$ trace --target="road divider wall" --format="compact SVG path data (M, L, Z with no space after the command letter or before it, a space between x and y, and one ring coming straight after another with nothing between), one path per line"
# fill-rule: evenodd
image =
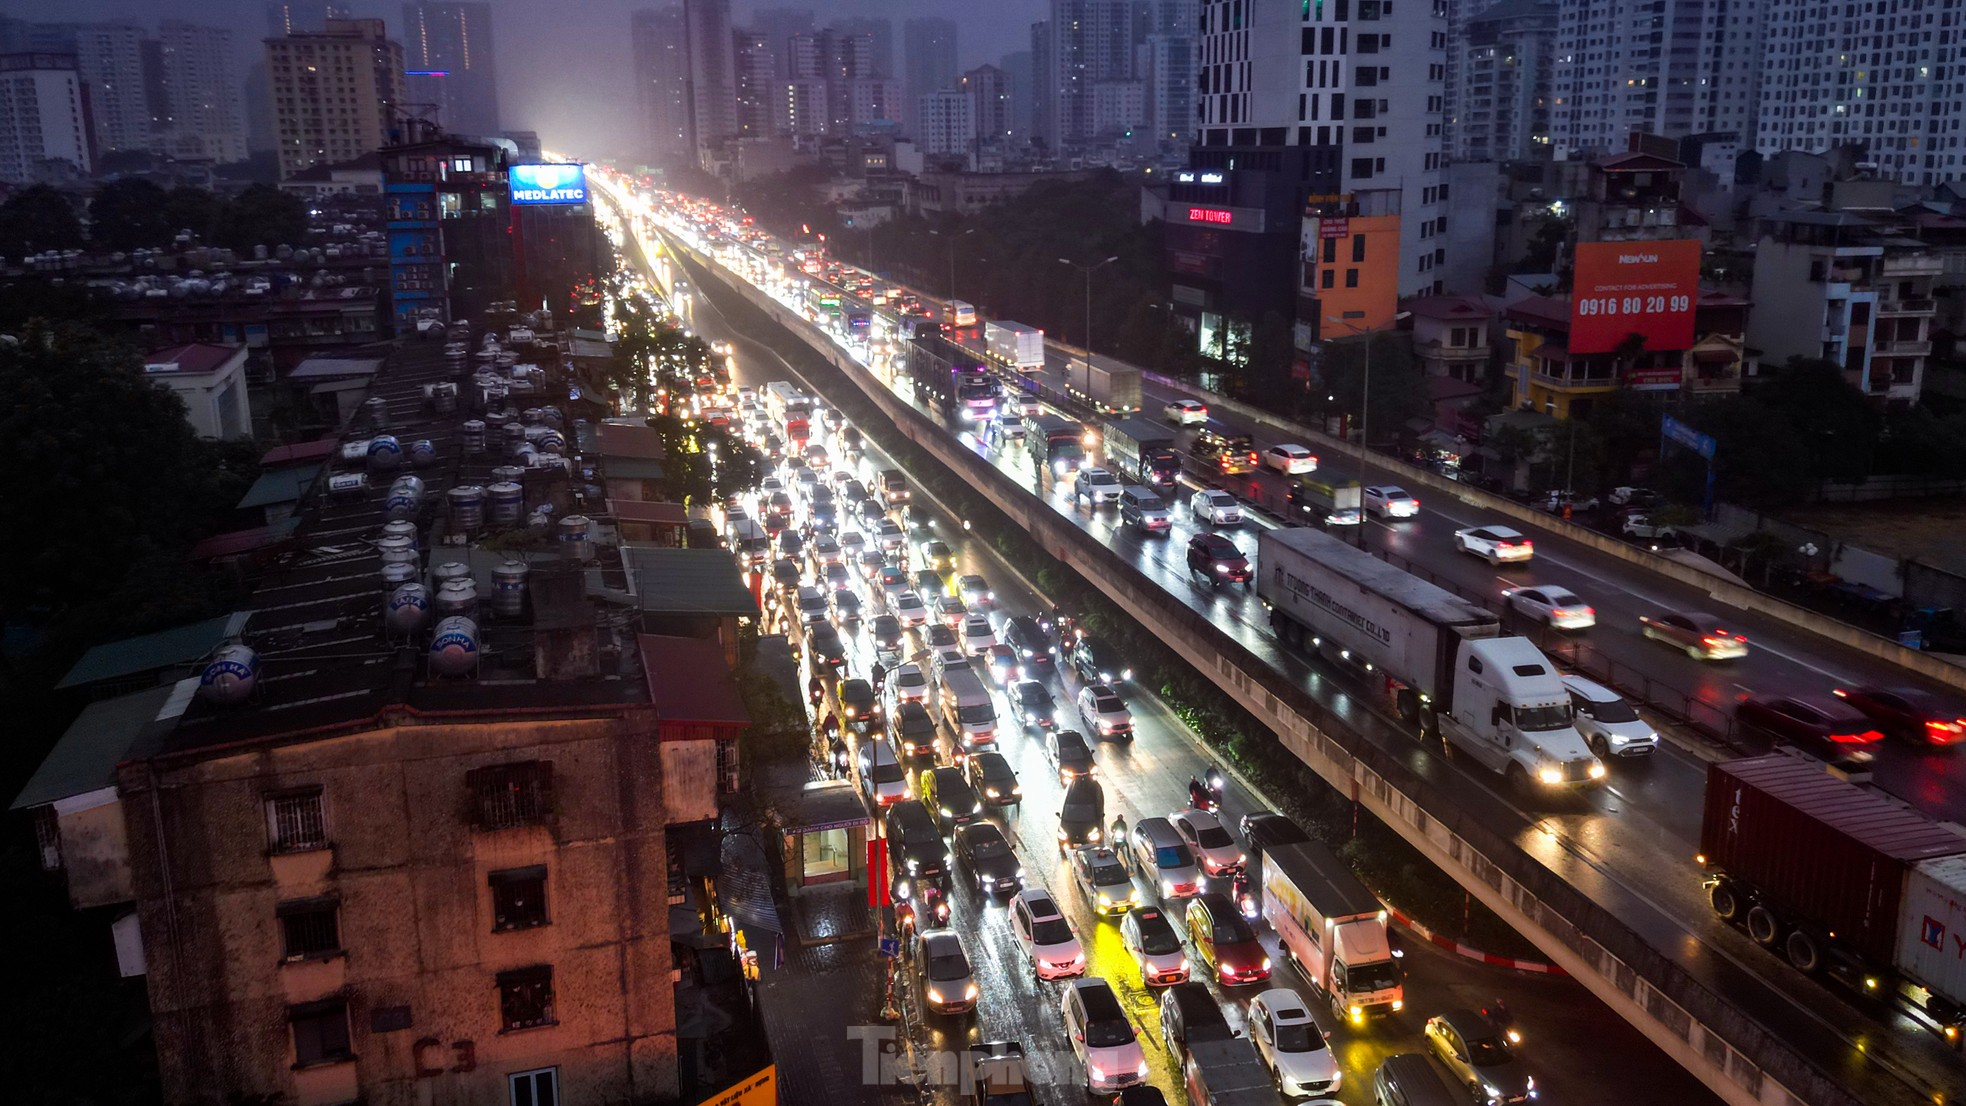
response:
M1505 829L1483 825L1395 756L1361 739L1314 698L1196 611L1137 573L1131 564L1053 510L1042 498L976 456L939 425L881 385L806 319L672 238L667 239L702 263L707 272L807 343L895 424L898 430L1028 532L1042 547L1140 620L1277 735L1278 741L1341 793L1361 803L1543 950L1549 957L1733 1106L1858 1106L1859 1100L1820 1068L1651 945L1610 909L1599 905L1518 847Z

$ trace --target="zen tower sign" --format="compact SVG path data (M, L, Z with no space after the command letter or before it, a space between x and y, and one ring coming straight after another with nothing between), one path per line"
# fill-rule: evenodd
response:
M578 163L515 164L509 167L508 174L511 202L512 206L575 205L589 203L589 194L583 165Z

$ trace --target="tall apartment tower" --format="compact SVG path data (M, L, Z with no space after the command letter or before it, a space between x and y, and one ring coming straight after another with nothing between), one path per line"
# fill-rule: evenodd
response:
M1551 144L1558 158L1577 158L1626 150L1627 137L1634 129L1674 139L1699 134L1734 134L1743 147L1752 140L1757 101L1763 4L1758 0L1606 0L1560 4L1553 72ZM1828 59L1811 58L1806 68L1821 73ZM1833 22L1841 23L1844 5L1836 5Z
M165 147L173 156L207 158L220 163L240 162L248 156L242 84L230 30L165 19L159 30L159 57L164 99L168 117Z
M957 26L954 21L937 16L907 20L903 25L903 66L904 102L908 107L909 117L907 121L911 129L919 126L919 105L922 98L930 93L953 89L957 83Z
M1146 86L1146 121L1164 149L1172 151L1191 145L1194 133L1196 29L1199 19L1200 0L1154 0L1151 6L1152 29L1141 50L1143 69L1140 75Z
M1966 139L1958 128L1966 110L1966 71L1960 67L1965 9L1955 0L1900 0L1855 17L1846 14L1847 5L1799 0L1764 7L1765 49L1755 148L1766 155L1788 150L1822 151L1841 144L1865 144L1868 158L1883 175L1911 184L1929 185L1966 176Z
M1051 22L1046 20L1031 24L1031 75L1029 102L1026 111L1030 120L1030 138L1056 153L1058 146L1056 123L1057 73Z
M266 5L269 37L284 37L295 33L316 32L324 30L328 20L352 18L352 10L345 4L332 3L327 0L277 0Z
M976 138L976 126L971 99L962 90L944 89L923 95L915 107L916 123L915 137L923 153L933 156L967 155L973 150Z
M692 146L700 165L707 169L724 141L737 133L733 40L729 0L684 0L690 67L690 109Z
M869 40L869 71L866 76L890 79L895 76L893 29L892 20L879 17L848 17L833 20L829 26L831 30L845 36L864 37Z
M1052 0L1049 21L1053 96L1051 107L1058 146L1068 149L1083 148L1099 138L1102 122L1109 124L1115 119L1114 105L1127 104L1137 95L1144 107L1144 91L1123 90L1110 86L1139 79L1135 56L1153 28L1151 8L1142 0Z
M814 12L810 9L775 8L756 10L748 20L749 28L766 42L774 60L774 79L787 80L791 75L788 66L788 42L794 35L812 34L818 28Z
M1401 296L1436 292L1446 260L1443 127L1446 36L1445 6L1401 0L1390 13L1380 0L1327 0L1299 5L1259 5L1238 21L1230 4L1203 7L1197 75L1199 142L1190 160L1201 166L1212 150L1306 148L1338 193L1356 197L1362 214L1398 216L1400 246L1397 285Z
M642 139L636 151L653 163L695 163L689 107L690 69L687 26L682 6L634 11L630 21L634 96Z
M1448 102L1450 144L1455 161L1505 161L1535 158L1549 147L1554 48L1558 17L1557 0L1500 0L1466 22L1464 39L1458 43L1459 63L1453 67Z
M84 105L85 96L76 58L69 54L37 53L0 53L0 182L19 184L34 180L38 163L50 160L67 161L85 176L93 170L94 161Z
M145 78L143 29L131 23L74 24L75 49L80 75L89 90L89 113L93 122L96 145L100 152L149 149L152 144L152 127L149 96Z
M399 44L387 38L382 19L330 19L321 32L300 33L266 40L270 87L277 133L279 169L283 178L316 164L337 164L379 149L388 142L404 95L403 51ZM327 112L322 107L337 104L347 110Z
M776 77L776 59L766 36L754 30L735 31L733 50L735 76L734 80L738 135L747 138L767 137L776 132L776 106L782 83Z
M1008 79L1003 69L987 64L964 73L958 86L969 103L976 139L981 144L1001 144L1007 142L1014 130L1012 98Z
M484 2L456 2L452 0L411 0L404 4L403 39L407 69L444 74L436 83L443 91L439 121L448 132L474 136L494 136L501 130L494 53L491 4Z

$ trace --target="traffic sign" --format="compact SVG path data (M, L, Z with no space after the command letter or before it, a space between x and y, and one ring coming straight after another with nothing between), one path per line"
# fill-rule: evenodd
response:
M881 937L879 941L879 952L881 956L897 960L901 954L901 943L899 938L889 937Z

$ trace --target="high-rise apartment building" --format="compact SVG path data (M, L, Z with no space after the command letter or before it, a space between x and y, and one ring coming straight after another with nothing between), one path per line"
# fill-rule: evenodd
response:
M933 156L968 155L976 142L976 123L972 111L972 100L962 90L947 89L922 95L916 109L915 138L924 153Z
M689 51L691 143L700 164L707 168L715 151L737 133L733 38L729 0L683 0Z
M1031 77L1029 102L1026 109L1030 122L1030 137L1055 153L1058 147L1056 123L1057 75L1052 25L1048 19L1031 24Z
M1755 147L1766 155L1786 150L1823 151L1843 144L1864 144L1868 159L1885 176L1916 184L1933 184L1966 176L1966 140L1959 128L1966 113L1966 69L1960 65L1966 41L1966 6L1955 0L1899 0L1893 4L1864 5L1860 16L1847 5L1800 0L1764 7L1763 56Z
M689 110L689 57L687 27L682 6L634 11L630 21L633 83L641 137L636 151L653 163L694 163L694 151Z
M1026 49L1005 54L1000 63L1009 104L1011 139L1020 145L1029 141L1033 131L1031 99L1033 92L1033 58L1030 50Z
M774 59L774 77L781 80L791 77L788 65L788 43L793 36L814 33L818 26L812 9L773 8L757 10L748 20L748 27L765 41Z
M450 0L410 0L404 4L403 40L406 69L444 75L432 84L442 92L438 122L450 133L483 137L497 135L500 129L491 4Z
M775 75L776 59L767 39L763 34L750 30L740 30L735 33L733 49L738 136L749 138L768 137L777 131L776 105L780 82Z
M159 30L159 65L167 126L162 136L165 150L177 157L207 158L222 163L242 161L247 157L246 126L241 80L230 30L165 19Z
M316 164L336 164L375 151L387 143L405 95L402 46L387 38L382 19L330 19L321 32L300 33L266 40L270 85L279 144L278 155L282 178Z
M50 160L65 161L82 174L91 173L94 163L85 107L85 94L75 56L67 54L17 53L0 55L0 181L17 184L34 180L38 163Z
M1065 149L1083 148L1109 135L1101 135L1099 108L1124 100L1130 101L1130 94L1116 94L1110 87L1102 101L1098 86L1137 79L1136 54L1152 29L1152 12L1142 0L1052 0L1048 32L1051 50L1050 108L1058 146Z
M1196 29L1199 18L1199 0L1155 0L1151 8L1154 27L1141 48L1141 78L1145 83L1145 124L1153 130L1157 141L1167 151L1183 149L1193 141L1195 112L1195 79Z
M89 109L98 150L105 153L122 150L148 150L152 143L152 121L144 64L145 31L132 23L74 24L75 52L81 77L89 90Z
M925 95L957 87L957 26L953 20L937 17L909 19L903 25L904 58L903 63L905 102L913 113ZM908 121L911 127L918 129L921 121L912 115Z
M796 35L788 42L788 63L791 74L786 87L787 130L798 135L828 134L845 135L860 127L900 118L900 85L879 75L876 66L876 42L869 35L829 29L806 35ZM823 98L823 120L815 130L814 95Z
M1010 140L1014 128L1012 98L1009 83L1003 68L986 64L964 73L960 80L959 88L968 101L976 139L980 145L1002 145Z
M892 20L879 17L848 17L833 20L829 26L831 30L845 36L864 37L869 40L869 54L870 76L888 78L895 77L893 29Z
M1549 146L1554 48L1558 17L1556 0L1502 0L1468 20L1449 90L1448 122L1455 161L1507 161L1538 157Z
M1762 3L1757 0L1606 0L1559 5L1553 76L1551 144L1558 158L1576 158L1625 150L1628 135L1635 130L1674 139L1700 134L1734 134L1741 145L1752 141L1759 83ZM1806 68L1820 72L1823 59L1812 59Z
M277 0L266 5L268 29L267 34L272 37L283 37L296 33L317 32L325 29L328 20L352 18L352 11L347 4L332 3L327 0Z

